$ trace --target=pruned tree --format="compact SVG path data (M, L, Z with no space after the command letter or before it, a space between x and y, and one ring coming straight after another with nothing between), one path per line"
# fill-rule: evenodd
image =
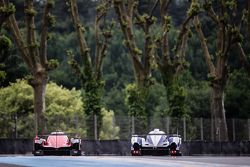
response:
M114 0L114 5L124 36L126 45L133 61L134 73L138 87L143 88L141 92L136 95L141 98L140 94L144 95L143 98L146 98L147 87L151 84L151 73L152 65L156 62L158 68L161 73L164 86L166 88L171 111L176 117L181 115L176 113L180 111L180 105L182 105L185 98L177 102L173 96L183 97L182 88L176 87L176 78L187 64L185 60L185 53L190 22L196 13L190 10L191 14L187 16L182 25L174 48L169 47L169 33L171 26L171 18L167 12L172 1L170 0L159 0L155 1L149 13L140 14L137 9L138 1L136 0L122 1L118 0ZM138 25L144 33L144 51L138 49L135 39L134 30L135 25ZM156 22L157 18L153 14L159 5L160 13L160 33L157 37L157 33L152 30L152 25ZM131 105L139 107L137 104L146 100L137 100L137 102L133 99L135 103ZM133 93L141 91L131 91L130 87L129 91ZM191 7L194 8L195 4Z
M205 62L206 62L209 73L208 76L212 90L211 97L211 105L212 127L213 134L214 140L219 141L228 141L228 132L224 104L224 91L227 83L229 70L228 63L229 56L232 55L232 48L234 47L238 48L240 52L239 57L247 68L249 71L249 63L242 47L241 44L243 37L240 31L241 27L241 21L245 15L237 10L237 6L238 2L234 0L229 1L221 0L213 3L213 1L209 0L204 0L202 5L205 13L215 25L215 29L210 32L216 32L216 43L215 54L208 48L209 42L206 38L207 38L202 29L202 25L198 16L196 16L194 22L196 31L198 35L200 43L204 53ZM242 16L241 20L235 18L240 16ZM216 5L216 9L214 9L214 5ZM197 10L201 10L200 6Z
M54 4L54 0L46 0L44 8L42 25L41 29L40 42L37 37L38 32L36 30L35 21L35 17L37 13L35 9L33 4L33 0L25 0L24 5L25 21L26 35L25 39L19 27L14 14L8 17L7 23L21 56L30 72L31 76L29 79L29 84L33 87L34 91L34 104L35 122L35 126L36 134L39 133L39 134L44 133L45 127L45 120L44 116L45 108L45 100L46 86L48 79L48 72L53 69L57 66L57 61L53 60L47 60L47 46L48 32L48 28L54 24L55 18L50 12ZM3 4L8 6L9 3L8 0L0 0Z
M167 96L169 104L170 112L171 116L177 117L181 117L185 115L185 100L186 96L185 94L184 87L178 83L178 79L182 71L186 68L188 64L185 59L188 38L190 31L190 23L193 19L196 14L195 9L198 5L195 3L190 3L189 8L186 13L187 13L186 17L182 23L179 27L179 33L175 41L174 47L169 45L170 41L169 37L170 29L173 28L171 21L172 17L169 13L169 7L173 1L169 0L159 0L160 16L161 23L160 30L161 36L158 36L155 40L154 47L156 51L154 55L157 65L162 77L162 80L167 92ZM174 28L177 29L177 27Z
M156 19L152 15L152 14L148 14L140 15L137 9L138 4L138 0L127 0L129 1L114 0L114 6L125 40L125 44L128 49L130 55L132 60L135 79L136 81L136 85L132 85L127 88L127 96L126 101L129 107L129 111L132 116L141 116L145 115L145 104L148 92L148 87L152 84L151 77L151 67L150 62L152 58L152 54L153 50L152 44L153 40L150 34L150 30L151 26L155 23ZM139 49L135 36L134 31L134 26L135 24L139 25L142 29L144 33L144 50ZM151 13L153 12L154 8L153 6ZM136 22L133 21L136 20Z
M100 127L102 123L101 104L101 100L103 92L104 82L102 78L102 66L104 58L105 58L109 42L109 39L113 36L111 31L114 24L112 23L110 24L106 22L105 17L111 5L111 0L101 0L98 5L96 9L95 26L94 24L95 34L95 54L93 59L90 53L90 49L87 42L85 38L85 26L81 23L76 0L67 0L66 2L70 8L70 12L77 35L78 43L79 41L80 54L82 62L82 66L75 60L74 55L72 51L68 51L69 59L70 57L69 63L77 75L81 82L83 93L84 107L87 119L86 118L87 128L87 134L88 138L93 139L94 137L98 138L100 131ZM95 131L93 125L95 121L95 116L97 116L98 124L97 128Z
M117 16L118 14L118 18L125 40L125 44L128 49L132 59L133 66L135 78L138 86L141 87L148 85L148 80L150 76L151 73L150 68L150 56L152 52L152 48L150 48L152 41L152 39L150 35L149 36L150 30L150 26L155 22L155 18L146 14L142 16L140 16L137 10L138 1L136 0L120 1L122 0L114 0L114 5ZM138 20L137 24L141 25L145 34L145 45L144 47L145 51L140 50L137 45L135 40L134 31L134 24L133 20L135 16Z

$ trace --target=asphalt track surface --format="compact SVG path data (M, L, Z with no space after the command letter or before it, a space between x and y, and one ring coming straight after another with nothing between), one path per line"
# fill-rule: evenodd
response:
M124 156L80 156L76 157L70 156L43 156L39 157L29 156L0 156L0 167L19 167L23 166L42 167L68 167L75 166L82 167L80 166L87 167L141 167L139 166L146 167L191 167L250 167L250 157L243 157L205 156L173 157L163 156L165 157L151 156L140 157Z

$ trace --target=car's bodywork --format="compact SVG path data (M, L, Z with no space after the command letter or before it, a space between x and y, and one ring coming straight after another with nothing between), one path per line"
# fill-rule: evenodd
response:
M168 135L158 129L154 129L153 131L149 132L149 134L145 135L132 135L131 142L131 153L133 156L136 155L165 155L180 156L181 154L180 149L181 143L181 139L180 135L174 134Z
M51 134L47 135L41 135L37 136L34 138L33 149L32 153L36 156L41 155L81 155L81 139L78 137L69 138L69 134L65 134L64 132L52 132Z

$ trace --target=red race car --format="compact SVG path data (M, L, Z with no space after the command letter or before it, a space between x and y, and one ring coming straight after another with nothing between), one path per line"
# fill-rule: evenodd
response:
M65 132L52 132L51 134L47 135L36 136L34 139L33 151L32 152L34 156L45 155L73 155L77 156L81 155L81 138L77 137L74 137L69 139L69 135L64 133Z

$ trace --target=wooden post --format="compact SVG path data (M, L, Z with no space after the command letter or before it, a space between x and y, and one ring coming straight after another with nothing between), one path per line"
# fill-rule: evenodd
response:
M248 119L248 139L250 142L250 119Z
M169 129L170 123L170 117L166 117L166 133L169 134L170 133Z
M237 140L236 139L235 130L235 119L233 117L232 121L232 125L233 137L233 141Z
M132 134L135 134L135 128L134 121L135 123L134 118L134 116L132 116L132 124L131 122L132 128Z
M185 142L186 140L186 118L184 116L183 121L183 138Z
M97 140L97 116L98 115L94 114L94 139Z
M203 125L203 118L200 118L200 130L201 140L203 141L204 140L204 136Z

